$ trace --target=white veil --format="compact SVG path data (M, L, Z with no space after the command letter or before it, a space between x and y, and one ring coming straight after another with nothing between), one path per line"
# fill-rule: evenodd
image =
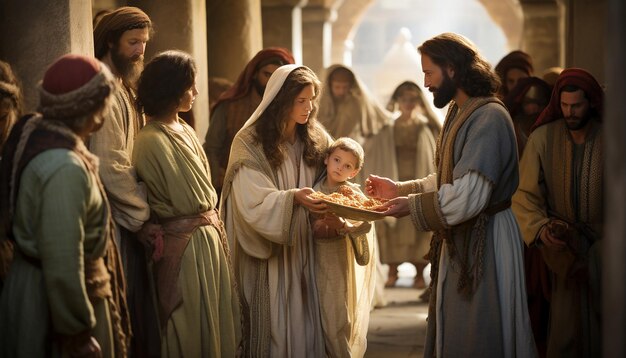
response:
M305 66L293 64L287 64L289 65L284 65L276 69L271 76L268 82L261 102L253 113L245 123L240 130L244 129L255 123L261 115L274 99L284 83L288 75L294 70Z

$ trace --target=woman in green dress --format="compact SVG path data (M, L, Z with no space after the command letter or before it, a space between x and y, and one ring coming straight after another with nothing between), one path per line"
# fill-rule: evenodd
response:
M163 236L156 235L148 244L152 247L152 267L161 324L161 356L166 357L235 357L240 339L240 307L229 259L229 252L222 224L216 209L217 195L211 182L209 164L194 130L178 117L178 112L189 111L198 92L195 84L196 66L189 54L178 51L168 51L157 55L145 68L138 82L138 103L147 117L148 124L137 135L133 155L133 163L140 179L147 184L148 198L153 217L163 228Z

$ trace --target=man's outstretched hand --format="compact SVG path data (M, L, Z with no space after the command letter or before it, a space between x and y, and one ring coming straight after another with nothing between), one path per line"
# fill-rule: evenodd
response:
M398 188L395 182L388 178L377 176L372 174L365 180L365 191L368 196L376 198L391 199L395 199L398 195Z

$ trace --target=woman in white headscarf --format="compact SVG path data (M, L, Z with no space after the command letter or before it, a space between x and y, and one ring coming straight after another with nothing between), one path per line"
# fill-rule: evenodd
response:
M234 255L233 261L242 300L244 320L244 356L263 357L325 357L324 339L320 319L319 302L315 285L313 248L308 217L309 211L325 211L325 205L318 200L309 199L315 179L322 171L325 151L329 145L330 137L316 120L320 83L315 74L305 66L287 65L278 68L269 80L261 103L234 139L224 182L221 211Z

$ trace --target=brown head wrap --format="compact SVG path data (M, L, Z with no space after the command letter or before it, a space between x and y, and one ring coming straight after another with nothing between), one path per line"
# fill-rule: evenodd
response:
M594 118L601 121L603 113L603 101L604 92L598 82L591 74L584 70L579 68L571 68L562 71L557 80L553 89L550 101L548 105L539 116L532 128L532 130L542 125L564 117L560 104L560 95L564 87L568 85L572 85L576 86L584 91L586 97L589 101L590 108L594 108L600 118Z
M129 30L143 28L152 28L152 24L150 19L141 9L134 7L122 7L105 15L99 20L94 30L94 43L95 57L101 59L109 52L109 43L117 41L122 33Z
M294 64L295 62L292 54L286 49L278 47L270 47L260 51L251 59L237 79L233 86L226 90L214 104L213 109L222 102L227 101L236 100L245 96L254 88L253 83L253 78L257 70L268 64L276 64L280 66L288 64Z
M532 62L532 58L526 53L522 51L517 50L511 52L501 59L494 69L496 73L499 77L501 81L500 93L503 97L507 95L508 91L506 85L506 76L508 71L514 68L520 69L525 72L528 76L532 76L534 70Z
M517 68L527 73L529 76L533 74L533 70L532 58L526 53L522 51L517 50L511 52L501 59L499 63L495 66L495 71L501 79L502 83L504 83L506 74L509 70L513 68Z

